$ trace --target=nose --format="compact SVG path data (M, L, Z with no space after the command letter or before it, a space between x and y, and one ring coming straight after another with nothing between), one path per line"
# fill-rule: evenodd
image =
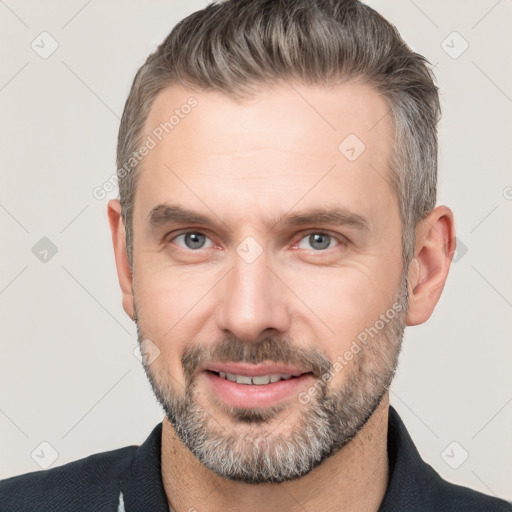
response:
M290 304L284 285L267 265L267 259L264 252L256 261L248 263L236 254L234 265L223 281L222 285L219 290L220 296L215 315L218 328L225 332L229 332L242 340L253 341L263 336L267 330L272 330L282 334L290 329Z

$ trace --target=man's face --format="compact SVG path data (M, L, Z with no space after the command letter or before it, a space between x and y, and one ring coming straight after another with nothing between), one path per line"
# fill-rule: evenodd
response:
M190 92L173 86L158 95L146 125L146 133L158 143L145 158L138 182L133 217L134 241L133 285L139 341L159 356L145 368L154 390L179 438L204 465L223 477L252 483L279 482L302 477L347 443L364 425L385 394L395 370L405 322L407 292L402 272L401 228L398 204L390 186L389 169L393 127L386 100L366 85L350 83L331 89L293 85L261 91L255 99L240 104L217 92ZM158 140L155 130L192 97L197 100L197 107L181 109L178 122ZM236 381L225 380L223 373L237 374ZM299 374L273 383L282 374Z

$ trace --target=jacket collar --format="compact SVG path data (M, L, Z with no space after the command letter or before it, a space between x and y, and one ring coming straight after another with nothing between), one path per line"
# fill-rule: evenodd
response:
M141 445L137 451L130 468L125 472L120 483L121 494L119 503L124 502L124 510L127 512L136 512L146 510L154 512L169 512L169 508L162 480L161 463L161 455L162 423L159 423L153 430L145 442ZM124 512L122 508L119 509Z
M377 512L412 511L425 510L425 505L428 500L425 495L426 490L430 481L438 476L431 467L423 461L397 411L390 405L388 416L388 433L387 437L388 449L389 471L388 486L383 500Z

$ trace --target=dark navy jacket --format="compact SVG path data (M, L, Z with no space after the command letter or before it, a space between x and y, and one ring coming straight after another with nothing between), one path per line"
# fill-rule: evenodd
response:
M153 430L147 439L140 447L132 446L93 455L52 469L30 473L0 481L0 512L146 512L170 512L161 477L161 444L162 426L160 422ZM397 412L390 406L389 413L388 448L390 471L388 487L378 512L405 512L450 511L477 512L512 511L512 504L445 481L427 464L422 460Z

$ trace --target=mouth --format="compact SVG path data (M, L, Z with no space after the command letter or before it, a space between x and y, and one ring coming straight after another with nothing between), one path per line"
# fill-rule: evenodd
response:
M228 405L237 407L254 408L270 407L292 396L298 396L299 392L308 384L312 385L315 378L312 372L289 367L280 366L229 365L224 365L215 367L205 368L200 373L204 378L210 391Z

